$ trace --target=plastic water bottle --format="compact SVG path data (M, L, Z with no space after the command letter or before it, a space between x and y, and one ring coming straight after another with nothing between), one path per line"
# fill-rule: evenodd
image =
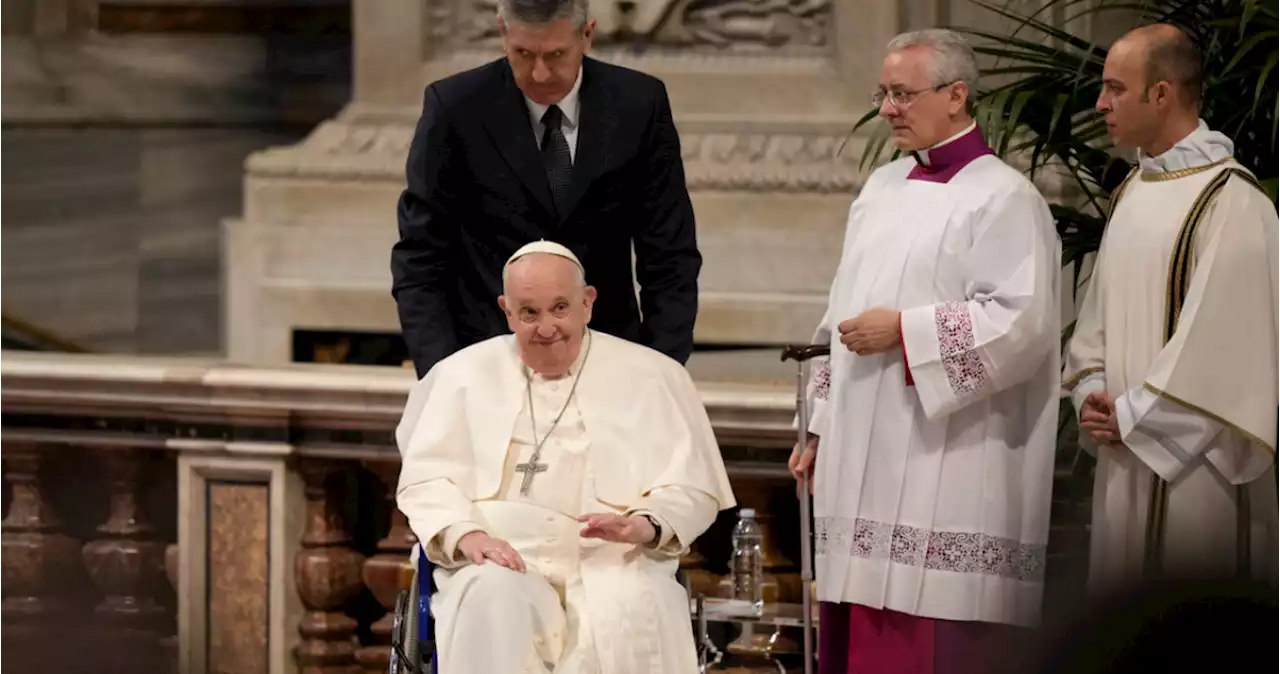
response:
M732 534L733 556L731 568L735 603L745 604L748 609L758 616L763 612L763 575L762 534L753 509L744 507L739 513L739 520Z

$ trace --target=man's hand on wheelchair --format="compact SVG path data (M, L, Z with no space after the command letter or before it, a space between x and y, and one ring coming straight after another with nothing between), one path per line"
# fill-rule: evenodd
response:
M457 545L466 558L478 565L483 564L488 560L515 571L523 573L526 569L523 559L506 541L492 537L482 531L474 531L462 536Z

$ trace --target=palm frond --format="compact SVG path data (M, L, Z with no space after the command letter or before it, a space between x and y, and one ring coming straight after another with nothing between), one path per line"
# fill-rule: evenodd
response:
M1029 159L1028 173L1034 177L1050 165L1065 166L1081 194L1081 204L1096 212L1132 166L1112 152L1105 125L1093 109L1101 89L1107 49L1062 27L1071 21L1116 10L1143 17L1144 22L1169 22L1185 30L1202 47L1208 75L1202 114L1210 126L1236 139L1236 157L1266 184L1278 174L1276 141L1280 134L1274 78L1280 29L1275 0L1047 0L1025 13L990 0L970 0L973 4L1013 24L1009 32L957 27L974 40L974 51L993 63L983 74L997 83L975 92L975 109L987 140L1001 157L1021 156ZM872 129L860 163L864 168L876 165L891 150L889 130L881 124ZM871 110L855 125L855 132L875 119L877 111Z

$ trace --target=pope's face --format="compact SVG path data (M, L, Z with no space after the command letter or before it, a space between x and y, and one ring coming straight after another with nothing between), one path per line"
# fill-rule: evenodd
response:
M590 47L596 20L590 19L585 26L578 27L573 19L565 18L541 25L529 25L517 22L505 23L500 17L499 24L504 49L518 88L531 100L542 105L556 105L571 91L576 82L583 59Z
M505 313L511 330L515 333L523 363L540 374L553 377L565 374L578 356L596 295L596 289L582 284L575 265L569 259L549 254L532 254L517 260L508 267L505 294L499 298L499 304Z
M878 86L880 94L884 96L879 113L890 125L894 141L900 150L909 151L925 149L945 140L952 134L952 119L964 109L968 91L963 82L940 84L934 81L932 70L933 51L927 47L918 46L891 52L885 57Z

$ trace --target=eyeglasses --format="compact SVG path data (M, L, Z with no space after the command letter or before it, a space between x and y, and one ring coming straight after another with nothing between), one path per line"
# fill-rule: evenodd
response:
M892 107L903 109L910 105L916 98L922 94L936 92L956 82L953 81L914 91L886 91L882 89L875 92L871 95L871 103L878 108L887 100Z

